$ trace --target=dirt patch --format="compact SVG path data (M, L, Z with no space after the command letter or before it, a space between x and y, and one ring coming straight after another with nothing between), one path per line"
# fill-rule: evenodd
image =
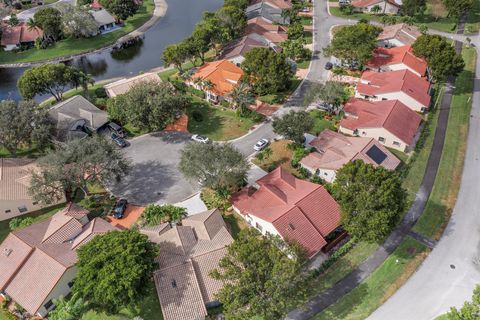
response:
M293 151L288 148L289 141L281 140L281 141L273 141L269 147L272 151L271 155L261 160L254 158L253 163L257 165L265 171L269 172L280 165L289 172L295 175L299 175L296 169L292 167L291 162Z
M183 114L180 118L175 121L175 122L168 125L166 127L164 130L165 131L184 132L188 132L188 116L187 114Z

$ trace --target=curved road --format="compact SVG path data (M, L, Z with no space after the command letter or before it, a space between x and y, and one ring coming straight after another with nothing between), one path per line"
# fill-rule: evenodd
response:
M444 234L436 246L414 275L384 304L368 318L374 320L390 319L395 320L414 319L423 320L432 319L448 311L451 306L461 306L463 302L470 299L475 285L480 283L480 147L480 64L477 62L476 69L475 82L467 148L461 185L456 204ZM480 47L480 36L476 35L472 40L476 47Z

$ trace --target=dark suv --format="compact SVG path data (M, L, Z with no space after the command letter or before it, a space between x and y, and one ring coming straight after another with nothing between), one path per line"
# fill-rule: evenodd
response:
M122 219L126 210L128 203L129 202L125 199L120 199L117 203L114 208L113 213L114 218L118 219Z
M122 127L117 124L113 122L109 122L107 125L107 128L111 131L109 132L114 133L123 138L125 138L126 135Z

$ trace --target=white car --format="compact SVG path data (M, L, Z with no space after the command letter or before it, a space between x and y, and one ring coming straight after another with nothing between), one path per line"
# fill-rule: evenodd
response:
M194 135L190 138L194 141L202 143L207 143L209 142L209 138L201 135L196 134Z
M262 139L260 140L255 144L253 148L255 151L259 151L263 149L269 144L269 140L267 139Z

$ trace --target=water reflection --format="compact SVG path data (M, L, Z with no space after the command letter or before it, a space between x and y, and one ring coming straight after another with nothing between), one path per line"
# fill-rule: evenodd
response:
M108 68L108 64L105 59L102 58L98 59L94 59L93 57L85 56L71 62L71 64L83 70L94 77L102 76L103 75L107 72Z
M111 56L114 60L128 62L132 60L137 56L140 55L143 44L143 40L144 39L140 38L137 40L132 44L125 48L111 51Z

